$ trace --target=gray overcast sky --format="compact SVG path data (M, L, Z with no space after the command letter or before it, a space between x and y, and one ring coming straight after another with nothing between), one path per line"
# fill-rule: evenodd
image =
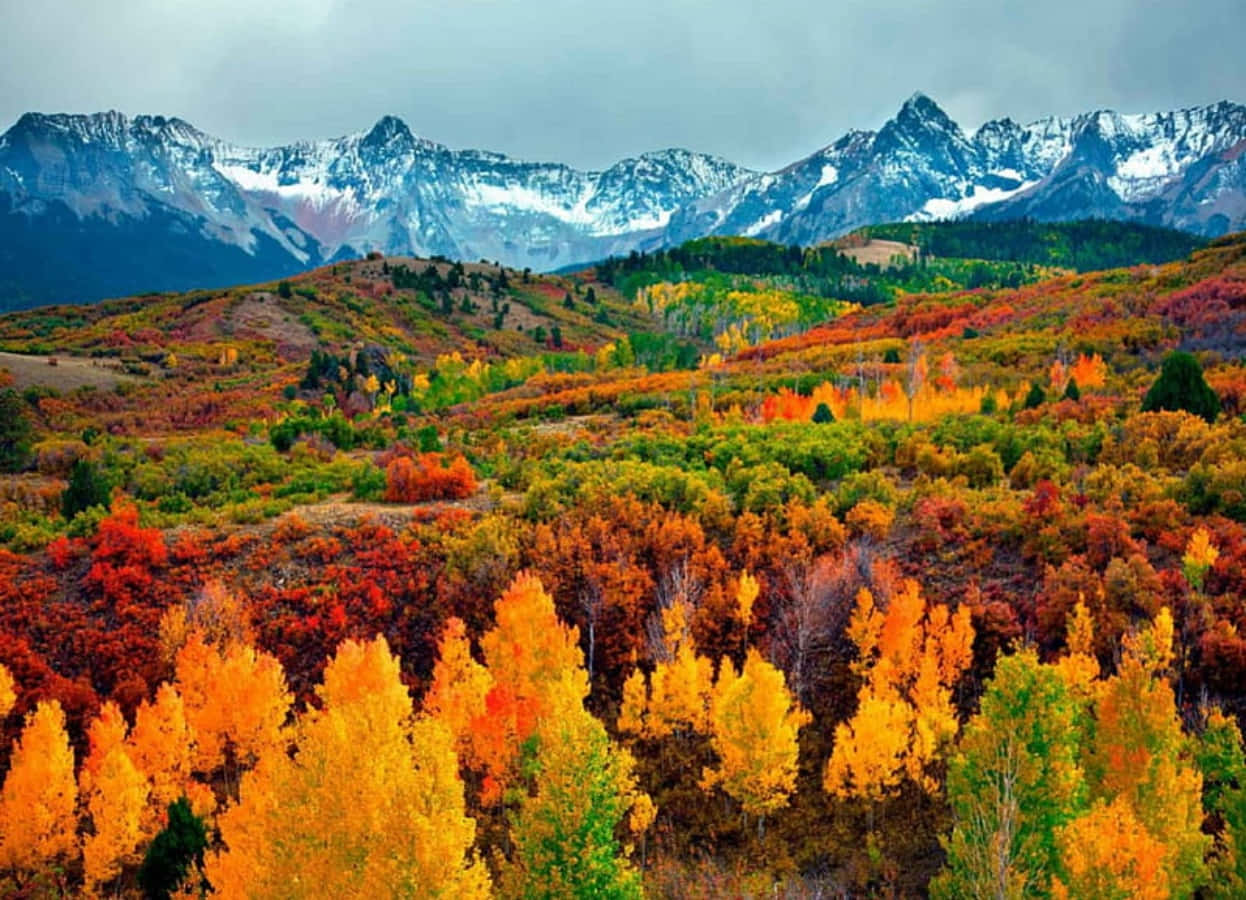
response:
M0 131L26 110L84 112L106 109L180 116L212 134L244 144L264 145L362 130L386 112L399 115L416 133L453 146L492 149L523 157L597 166L650 149L679 146L716 153L751 167L776 168L806 155L852 128L877 128L915 89L928 93L967 129L1004 114L1020 120L1103 107L1140 112L1246 98L1246 3L1241 0L1027 0L863 0L774 0L750 3L713 0L210 0L0 0Z

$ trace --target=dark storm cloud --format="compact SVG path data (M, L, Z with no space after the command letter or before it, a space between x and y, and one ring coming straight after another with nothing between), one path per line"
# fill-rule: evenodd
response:
M179 115L211 133L240 143L264 145L362 130L386 112L401 116L418 134L455 146L493 149L519 156L598 166L649 149L675 145L709 151L758 168L781 167L855 127L876 128L916 89L930 94L968 129L997 115L1029 119L1105 107L1137 113L1230 99L1246 102L1246 5L1240 0L1192 0L1164 5L1136 0L1055 0L1045 3L774 0L768 3L721 0L494 0L65 0L0 0L0 129L26 110L81 112L106 109Z

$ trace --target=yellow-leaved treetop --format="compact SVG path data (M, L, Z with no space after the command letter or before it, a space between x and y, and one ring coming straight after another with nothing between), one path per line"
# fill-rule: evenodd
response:
M1099 687L1100 666L1095 654L1093 620L1083 598L1079 596L1067 624L1068 653L1055 663L1055 667L1068 686L1073 696L1084 702L1092 702Z
M210 810L202 810L204 795L211 796L210 791L201 790L206 786L192 784L191 775L194 744L194 737L188 723L182 698L171 684L165 683L160 686L153 701L144 701L137 709L134 726L127 741L127 751L135 766L150 781L150 799L143 817L143 832L148 839L152 838L163 828L167 807L184 795L190 798L197 814L202 815Z
M485 714L485 699L494 682L487 669L473 658L464 623L455 616L446 622L439 644L439 655L434 667L432 684L424 700L423 710L426 714L442 722L454 737L461 757L467 759L470 753L472 738L472 723Z
M247 766L281 743L280 731L289 714L291 700L280 663L272 656L240 643L232 643L223 652L205 642L199 633L192 633L176 656L176 687L182 699L185 718L194 737L195 753L193 767L196 772L211 773L225 763L227 751L235 767Z
M0 797L0 868L39 872L74 854L77 848L75 809L77 799L73 755L66 732L64 712L57 701L42 701L28 716L23 730L12 751L10 766Z
M753 606L759 594L759 585L755 578L748 572L744 572L741 576L738 585L736 598L737 602L737 614L744 626L746 631L753 621Z
M624 698L618 726L621 731L658 739L671 734L707 734L713 691L713 664L708 658L699 655L689 627L689 608L685 602L677 601L662 611L663 635L662 659L658 660L646 686L644 674L637 669L624 685Z
M324 708L307 710L291 730L296 750L293 756L280 747L269 747L242 780L239 803L219 816L223 850L208 857L207 877L222 897L422 897L471 898L489 896L489 879L484 866L470 856L476 825L465 813L463 787L452 735L445 725L427 715L413 719L410 695L400 679L398 662L380 636L368 643L344 642L327 668L319 692Z
M910 748L910 736L912 729L912 708L904 701L889 695L877 695L872 690L859 694L857 709L851 719L836 726L834 749L824 775L824 786L827 791L841 798L861 798L875 802L890 796L902 781L905 770L905 760Z
M954 615L944 605L927 606L915 581L907 579L882 610L868 590L860 590L848 632L859 652L855 670L864 680L855 717L836 727L834 748L825 773L825 790L841 797L855 796L876 800L889 795L905 776L932 793L938 785L930 769L959 730L951 688L972 660L973 631L968 606L962 605Z
M123 743L115 743L108 750L91 779L91 789L84 797L92 825L92 833L85 838L83 845L84 882L89 893L115 878L126 865L137 863L140 857L139 849L143 834L141 819L148 802L148 781L132 762Z
M741 804L746 813L762 817L785 806L796 784L798 769L798 734L801 727L810 721L810 716L793 700L781 671L763 659L755 649L749 649L742 671L737 672L729 659L723 658L714 692L710 716L712 745L718 757L717 767L705 770L702 785L708 789L718 785Z
M1194 531L1189 540L1183 558L1183 572L1189 583L1196 591L1201 591L1207 573L1215 564L1220 555L1219 551L1212 541L1209 533L1205 527L1201 526Z

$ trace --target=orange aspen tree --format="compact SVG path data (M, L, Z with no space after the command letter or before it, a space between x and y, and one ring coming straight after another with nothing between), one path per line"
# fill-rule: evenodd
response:
M73 755L66 732L64 712L57 701L42 701L27 718L25 726L12 751L9 770L0 793L0 868L39 872L77 852L75 807L77 799Z
M115 878L125 866L137 863L140 857L139 846L144 837L140 820L148 801L148 781L132 762L123 744L117 743L108 750L91 780L92 786L85 799L93 830L83 843L84 881L88 894L94 894L99 887Z
M424 699L423 711L446 726L454 738L461 758L469 759L472 737L471 724L485 714L485 699L494 683L487 669L473 658L464 623L455 616L446 622L439 644L439 655L433 671L433 683Z
M227 752L235 769L247 766L281 742L280 731L288 716L292 700L280 664L274 657L243 644L230 644L223 652L205 643L199 634L193 632L177 655L175 685L183 701L184 715L194 737L195 752L193 767L196 772L211 773L225 764Z
M78 788L80 796L87 796L91 791L94 778L99 771L109 753L114 747L124 745L129 728L119 707L115 702L107 701L102 705L98 714L91 722L87 729L88 743L88 753L82 764L78 777Z
M1053 879L1051 896L1056 900L1165 900L1173 896L1168 875L1163 866L1167 849L1137 819L1128 801L1120 798L1110 804L1099 803L1092 811L1063 827L1058 834L1064 874Z
M1077 383L1078 387L1084 389L1088 388L1103 387L1106 383L1107 369L1106 362L1096 353L1091 355L1081 354L1071 367L1069 371L1070 377Z
M536 732L542 722L552 714L554 699L564 691L581 701L590 691L577 629L560 622L552 600L536 576L520 572L495 604L496 625L481 638L481 646L492 685L485 697L486 711L472 725L474 758L482 762L487 773L481 798L486 804L500 801L505 785L512 781L523 743Z

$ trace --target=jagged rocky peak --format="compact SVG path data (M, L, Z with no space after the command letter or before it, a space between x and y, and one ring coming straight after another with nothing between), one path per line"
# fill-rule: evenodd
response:
M414 143L414 136L406 124L401 118L391 115L385 115L369 130L363 140L363 144L374 147L386 147L392 144L397 143L408 145Z
M984 124L969 137L932 98L918 91L878 131L854 130L775 172L758 173L709 154L674 148L630 156L601 171L582 171L560 163L528 162L489 151L455 150L416 135L396 116L383 116L368 129L337 138L257 150L215 139L175 116L126 116L116 111L87 115L27 113L0 140L0 240L48 231L47 240L81 240L65 223L77 222L113 247L123 271L128 247L159 245L164 227L179 241L201 244L180 258L230 258L245 265L208 271L213 280L243 280L272 270L272 278L362 247L422 256L433 253L551 269L710 234L750 235L798 243L818 243L862 225L906 219L1028 216L1051 219L1110 216L1216 234L1246 227L1246 107L1229 102L1142 116L1100 111L1021 124L1007 117ZM194 282L195 273L178 272L178 278L109 287L114 294Z

